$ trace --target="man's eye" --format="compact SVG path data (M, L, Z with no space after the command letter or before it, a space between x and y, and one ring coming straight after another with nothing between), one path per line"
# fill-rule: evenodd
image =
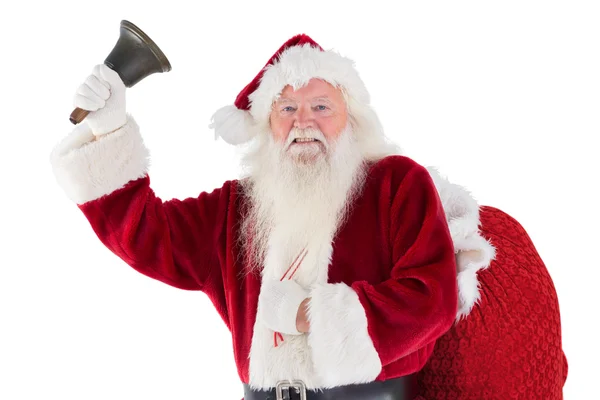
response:
M319 111L324 111L328 108L324 105L318 105L317 107L316 105L316 109Z
M286 112L290 112L294 111L294 108L290 106L287 106L283 108L282 111Z

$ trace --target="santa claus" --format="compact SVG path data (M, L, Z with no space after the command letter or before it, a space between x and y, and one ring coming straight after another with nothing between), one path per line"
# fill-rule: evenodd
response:
M237 97L234 104L216 111L212 125L217 136L233 144L247 144L243 176L193 199L161 201L152 190L148 173L148 153L134 118L125 110L125 86L117 74L104 65L98 65L75 94L75 106L92 112L56 147L50 159L58 182L86 216L102 243L137 271L174 287L205 292L232 333L235 359L247 400L272 399L414 399L427 390L421 384L429 379L418 375L430 361L437 342L454 329L455 322L468 315L480 296L477 272L489 266L497 251L479 229L480 217L478 205L467 192L407 157L386 139L365 87L351 60L322 48L305 34L288 39ZM440 382L431 382L430 388L440 387Z

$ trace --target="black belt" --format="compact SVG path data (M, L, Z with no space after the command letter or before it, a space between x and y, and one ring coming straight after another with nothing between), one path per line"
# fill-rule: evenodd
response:
M268 390L256 391L251 389L249 385L244 384L244 400L355 400L412 400L418 396L418 387L416 378L416 374L406 376L382 381L376 381L368 383L340 386L329 389L320 389L316 391L305 389L302 381L297 381L281 383L275 388Z

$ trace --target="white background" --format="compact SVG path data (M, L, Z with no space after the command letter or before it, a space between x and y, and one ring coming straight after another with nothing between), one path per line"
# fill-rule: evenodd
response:
M524 225L545 261L556 286L562 313L564 348L569 361L569 377L564 391L566 400L597 398L598 362L599 271L598 152L600 92L600 12L597 1L504 1L416 2L385 5L377 2L286 1L270 2L109 2L27 2L3 7L0 26L2 82L0 88L2 139L0 146L1 200L0 351L0 399L240 399L243 394L234 364L229 334L204 294L177 290L138 274L101 245L77 207L68 200L54 180L49 163L51 147L73 128L68 120L73 92L97 63L102 63L118 38L120 19L127 19L142 28L164 50L174 69L169 73L152 75L128 91L128 109L136 118L152 154L151 175L154 189L162 199L189 197L221 185L224 180L237 177L237 154L221 141L215 142L208 126L213 111L234 101L235 97L286 39L304 31L326 48L333 48L355 60L389 136L401 145L405 153L424 165L436 165L451 181L469 188L480 203L505 210Z

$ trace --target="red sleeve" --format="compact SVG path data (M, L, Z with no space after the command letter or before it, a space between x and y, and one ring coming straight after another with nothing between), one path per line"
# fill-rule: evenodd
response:
M396 193L391 208L391 240L394 265L388 280L377 285L369 285L364 282L357 282L351 286L356 291L367 316L370 336L384 366L410 354L441 336L451 327L457 312L457 296L456 265L453 245L443 208L429 174L424 168L416 166L406 175Z
M457 312L457 293L456 266L453 245L442 205L430 175L424 167L416 164L396 183L392 173L383 184L382 195L391 198L390 211L390 244L392 251L393 263L389 279L373 286L365 281L354 282L350 287L342 283L321 285L311 292L309 316L311 331L309 340L313 351L315 367L328 386L372 381L379 375L383 367L412 353L434 341L451 327Z
M207 281L213 269L218 266L217 247L219 239L223 233L229 201L230 182L210 193L202 193L196 198L189 198L185 200L172 200L164 202L154 194L148 176L127 183L123 188L102 197L79 205L98 237L106 247L140 273L175 287L190 290L201 290Z
M53 172L58 183L70 199L80 207L97 235L104 245L133 268L148 276L178 288L193 290L202 290L218 262L217 255L218 247L217 243L223 232L229 205L230 182L211 193L202 193L196 198L163 202L158 198L150 187L149 170L149 152L145 145L138 125L132 116L128 114L126 124L112 133L95 137L87 124L79 124L55 146L50 157Z

